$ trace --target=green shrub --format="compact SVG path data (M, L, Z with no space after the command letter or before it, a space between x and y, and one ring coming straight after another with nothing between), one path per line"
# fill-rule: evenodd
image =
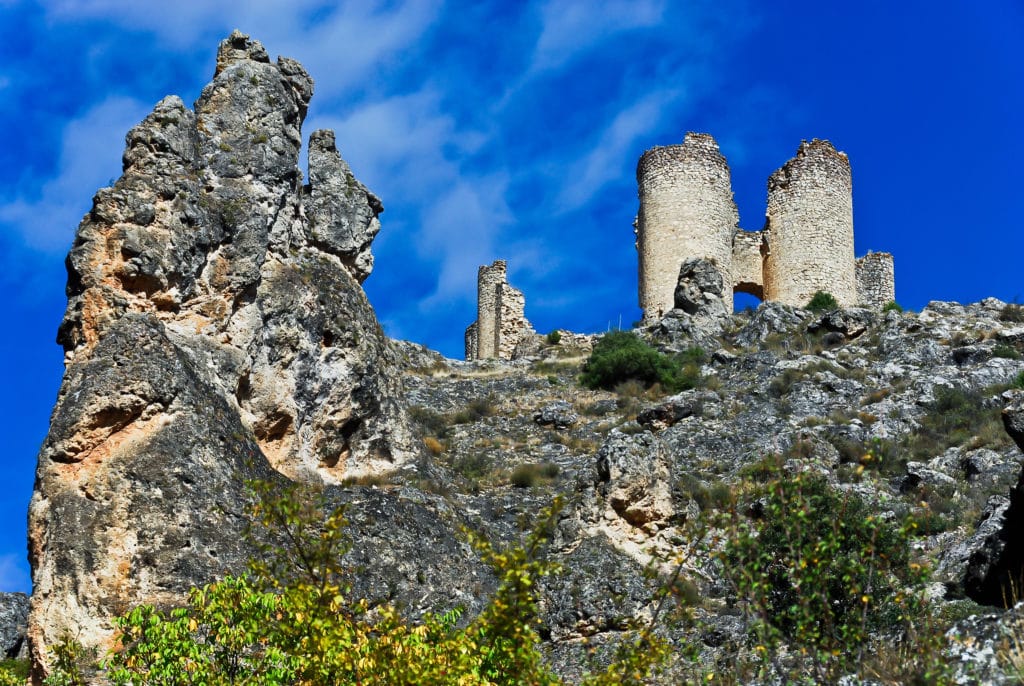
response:
M1001 310L999 318L1002 321L1014 323L1019 323L1024 322L1024 306L1014 301L1015 302L1007 303Z
M464 409L456 412L447 417L451 424L459 424L472 423L494 415L496 411L495 402L491 396L484 398L476 398L470 401Z
M882 309L883 312L893 311L901 313L905 310L894 300L885 304Z
M1007 445L1009 440L1003 429L998 409L987 405L985 396L978 391L937 385L933 388L934 399L927 407L927 411L920 421L920 428L904 441L915 459L927 459L940 453L949 447L970 443L972 448Z
M995 345L992 350L992 357L1010 359L1020 359L1021 356L1019 351L1014 346L1003 343Z
M416 624L404 619L391 604L374 604L349 596L352 571L341 563L350 546L344 508L332 509L307 487L254 483L258 502L252 514L267 531L260 558L251 562L249 574L225 579L191 591L186 606L166 611L144 604L116 620L120 647L101 663L103 681L120 686L153 686L255 684L270 686L409 686L421 684L480 686L558 686L564 683L546 664L539 649L538 592L540 578L558 571L558 565L545 559L545 551L562 506L559 500L537 514L536 524L521 546L499 548L472 531L464 531L470 543L498 578L498 588L491 601L476 618L460 623L461 610L424 614ZM622 642L614 661L602 672L585 675L581 682L590 686L641 686L671 655L668 644L653 632L653 623ZM45 682L49 686L80 686L94 681L79 668L86 651L72 639L53 646L55 668Z
M556 329L548 333L545 338L547 344L552 346L556 345L560 342L561 338L561 333Z
M1018 373L1011 382L1011 388L1020 390L1024 390L1024 370L1023 372Z
M24 686L29 677L30 667L30 661L27 659L2 659L0 662L0 686Z
M697 363L684 364L659 352L631 332L613 331L604 335L594 346L593 352L585 364L580 379L583 386L611 390L626 381L635 381L646 387L658 384L666 391L672 393L697 386L700 380L700 369Z
M532 463L520 464L513 470L510 481L513 486L519 488L530 488L544 483L549 482L557 476L560 470L557 464L549 462L539 463L541 464Z
M837 492L820 476L804 473L793 477L774 477L760 492L761 511L757 518L745 519L733 513L721 559L727 579L752 610L759 650L767 665L777 665L777 651L784 643L795 647L808 657L814 680L833 684L839 675L863 669L874 636L885 635L888 642L910 641L925 610L923 596L925 574L910 558L910 527L898 528L879 517L875 511L854 494Z
M827 292L821 291L817 291L806 305L805 309L815 313L823 313L839 309L839 305L833 295Z

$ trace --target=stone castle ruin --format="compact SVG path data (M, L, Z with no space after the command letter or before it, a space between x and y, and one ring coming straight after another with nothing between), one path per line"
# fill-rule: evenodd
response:
M637 175L640 206L635 223L639 261L639 303L646 321L657 319L673 308L673 296L682 262L692 257L712 260L730 287L723 292L726 307L731 311L734 292L748 293L762 300L804 307L818 290L831 293L842 307L860 305L879 308L894 300L894 274L892 254L874 252L856 260L854 254L851 171L847 156L822 139L802 142L796 156L769 177L766 222L762 231L752 232L741 229L732 191L729 167L712 135L690 132L681 145L659 146L646 151L638 162Z
M465 359L470 360L495 358L511 360L516 347L525 337L535 334L533 328L525 316L525 299L523 293L507 283L507 265L505 260L496 260L489 266L480 266L478 272L478 319L465 330Z

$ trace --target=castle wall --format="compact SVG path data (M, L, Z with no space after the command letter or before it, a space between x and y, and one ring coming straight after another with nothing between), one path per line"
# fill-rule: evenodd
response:
M533 328L525 316L525 298L522 292L509 285L506 280L507 268L505 260L497 260L489 266L481 266L478 271L478 305L477 320L465 330L465 355L467 360L495 358L512 359L516 347L526 336L534 334Z
M475 320L465 331L465 359L470 360L477 359L478 353L478 324Z
M852 180L848 158L826 141L816 139L802 144L795 156L769 178L766 233L769 248L764 271L765 299L803 307L818 290L831 293L842 307L856 305L858 301L854 262L852 199Z
M709 134L686 133L683 144L651 148L640 157L637 170L640 207L635 225L639 258L639 293L645 319L654 319L672 309L674 289L682 260L688 257L703 257L714 261L727 283L732 283L732 240L738 225L738 213L733 197L729 168L715 141ZM732 309L732 291L725 289L726 308Z
M763 300L764 296L764 234L760 232L753 232L737 230L734 235L732 246L732 287L735 291L751 294Z
M522 292L505 283L501 283L498 288L498 310L499 318L497 328L497 339L496 343L497 357L504 359L512 359L516 347L525 335L533 334L533 328L525 317L525 298Z
M506 273L507 269L505 260L497 260L489 266L480 266L478 272L478 303L476 360L497 357L498 323L498 286L506 281Z
M855 265L858 301L860 305L876 308L881 308L895 300L894 260L890 253L869 253L857 260Z

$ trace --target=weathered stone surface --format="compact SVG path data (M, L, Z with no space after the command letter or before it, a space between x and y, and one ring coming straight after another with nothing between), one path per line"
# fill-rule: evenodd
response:
M558 429L565 429L573 425L580 417L574 412L572 406L568 402L559 400L542 408L534 414L533 418L536 423L541 426L548 426Z
M333 484L347 477L393 470L414 454L414 442L400 401L399 363L359 285L373 264L368 245L379 227L380 202L353 177L335 149L331 132L316 132L310 144L311 183L303 188L298 165L301 124L314 84L296 61L282 58L272 63L261 45L236 31L220 45L215 77L189 111L177 97L166 97L127 137L123 176L110 188L101 189L80 226L67 261L69 303L57 339L65 347L67 368L48 436L40 452L30 516L30 544L34 589L29 631L36 663L45 666L47 648L67 629L88 645L103 645L111 638L111 617L138 602L176 603L188 587L241 567L249 552L243 544L245 477L290 478Z
M664 445L649 433L629 435L613 431L599 450L596 464L597 474L605 500L616 514L634 526L642 526L649 523L665 521L675 513L669 484L670 459Z
M792 333L805 321L808 315L805 310L774 302L765 302L755 312L753 316L742 328L735 337L738 344L750 346L762 342L770 335L774 333Z
M323 245L326 252L340 256L352 275L361 283L372 272L373 258L369 246L381 227L377 216L384 210L381 201L356 179L336 149L334 131L318 130L311 135L309 143L309 171L310 175L309 196L306 211L309 218L311 240L314 245Z
M863 334L869 327L873 325L877 317L876 313L869 309L852 307L835 310L827 313L808 324L807 328L811 333L824 332L831 332L840 333L847 340L851 340Z
M646 408L638 414L637 421L640 425L652 430L660 430L674 425L681 420L694 415L700 411L700 403L690 394L682 394L672 397L657 405Z
M725 318L728 314L723 299L724 284L721 272L710 260L699 258L690 258L681 263L674 295L674 306L690 315L714 318Z
M27 620L29 608L29 598L23 593L0 593L0 659L21 657L26 652L27 646L26 638Z

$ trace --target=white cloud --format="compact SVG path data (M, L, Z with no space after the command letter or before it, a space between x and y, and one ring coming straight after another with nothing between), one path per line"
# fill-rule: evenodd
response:
M148 113L148 108L137 100L123 97L110 97L90 109L81 116L68 122L63 128L61 150L55 175L43 182L36 193L3 198L0 208L0 222L20 237L27 246L46 252L63 252L68 248L78 224L90 205L90 199L97 189L108 184L110 179L120 177L125 133Z
M542 26L542 31L534 50L530 72L536 72L559 67L614 35L629 30L657 25L662 19L665 9L665 2L652 0L607 0L598 4L587 0L550 0L540 10Z
M73 22L85 18L108 21L123 28L152 32L174 50L199 49L208 50L211 33L224 35L237 28L264 43L272 58L279 54L299 59L313 76L320 96L333 96L362 79L371 78L375 68L389 56L416 46L418 39L437 17L441 6L440 0L406 0L399 2L364 0L344 3L325 12L323 0L293 0L288 3L266 0L239 3L232 1L184 0L168 3L139 2L135 0L64 0L48 5L50 19Z
M600 135L586 156L570 165L566 183L559 194L558 209L565 212L586 204L608 182L623 175L623 169L631 169L638 156L637 139L657 127L664 114L670 107L673 114L678 116L682 91L673 89L654 92L627 108L619 112Z
M12 554L0 555L0 592L18 592L29 593L31 589L31 584L27 561L24 557Z
M382 219L385 231L389 231L388 210L400 216L410 229L403 242L405 250L412 248L420 259L432 265L436 280L435 290L418 308L427 311L441 300L472 298L477 266L494 259L498 236L513 220L505 199L509 181L506 171L499 167L480 174L468 170L470 155L489 142L488 134L470 129L460 129L452 117L442 112L439 93L430 86L420 92L389 98L361 106L343 118L313 118L311 128L334 128L340 152L360 179L383 198L386 210Z

